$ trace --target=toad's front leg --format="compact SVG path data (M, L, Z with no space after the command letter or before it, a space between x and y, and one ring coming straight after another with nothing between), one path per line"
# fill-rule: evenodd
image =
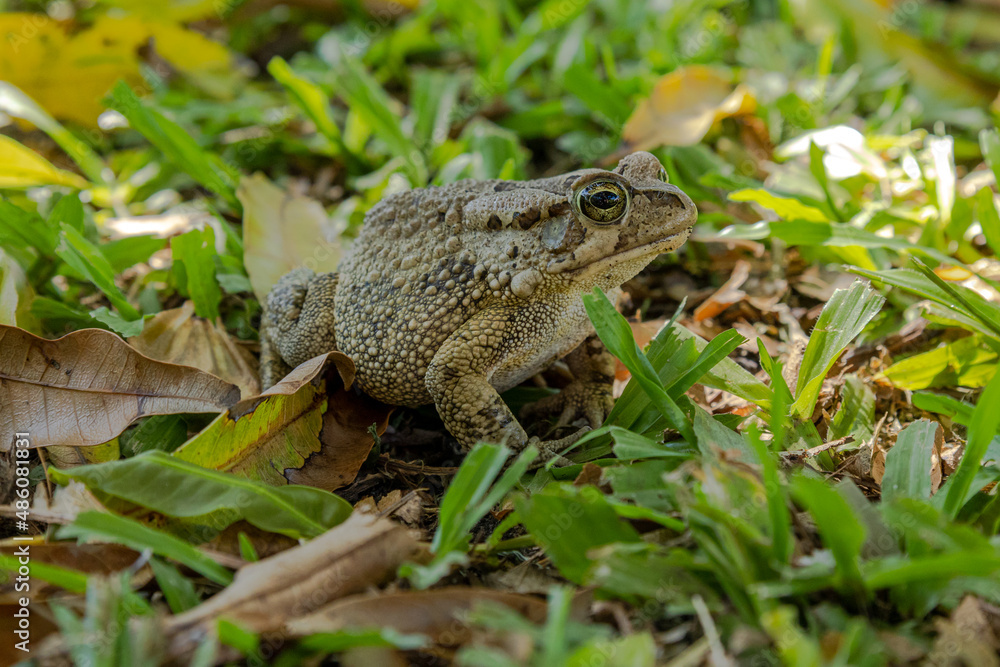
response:
M522 347L528 338L539 339L540 327L546 327L544 318L533 317L529 309L511 309L496 308L485 310L456 330L440 348L429 365L425 378L425 384L447 429L466 448L478 442L504 442L518 452L530 444L538 446L545 460L556 458L559 464L571 464L557 453L579 438L579 433L559 440L543 441L529 437L491 383L492 374L526 353Z

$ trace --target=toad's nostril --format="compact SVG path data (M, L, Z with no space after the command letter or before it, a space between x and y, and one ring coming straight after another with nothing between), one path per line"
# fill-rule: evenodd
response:
M662 190L657 190L646 194L650 200L658 205L673 205L678 206L682 209L686 209L686 205L682 198L673 193Z

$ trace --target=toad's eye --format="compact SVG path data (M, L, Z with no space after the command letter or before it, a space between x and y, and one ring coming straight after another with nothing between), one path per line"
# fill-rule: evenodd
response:
M577 195L577 205L580 212L593 222L600 224L612 224L620 220L625 214L628 207L629 199L628 193L618 182L607 180L609 181L595 181L585 186Z
M665 183L668 182L668 176L666 170L661 167L658 173L658 180Z

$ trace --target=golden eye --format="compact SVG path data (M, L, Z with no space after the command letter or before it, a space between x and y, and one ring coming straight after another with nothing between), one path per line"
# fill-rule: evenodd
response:
M577 195L577 203L579 211L590 220L599 224L612 224L621 219L627 211L629 200L629 196L627 192L621 185L614 181L595 181L585 186Z

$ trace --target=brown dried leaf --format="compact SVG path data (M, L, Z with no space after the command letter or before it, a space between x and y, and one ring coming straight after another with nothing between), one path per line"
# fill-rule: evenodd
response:
M750 263L744 260L740 260L736 264L730 277L716 292L695 309L694 316L695 321L702 321L720 314L730 306L741 301L746 297L746 293L739 289L746 281L750 274Z
M255 632L279 631L292 619L314 612L334 600L365 590L369 586L378 585L393 577L400 563L421 557L421 546L409 530L389 520L355 512L348 520L307 543L243 567L230 586L196 608L172 618L166 628L174 634L174 654L182 654L209 631L216 619L222 616Z
M378 436L384 433L393 408L365 395L360 395L342 388L332 392L329 397L327 410L323 417L323 425L319 435L322 446L318 452L308 457L304 465L298 469L286 469L285 476L290 483L308 485L331 491L344 487L352 483L361 467L367 459L374 445L374 440L368 429L373 425Z
M239 388L214 376L190 367L156 361L137 352L116 335L103 330L87 329L75 332L53 341L46 340L14 327L0 325L0 429L0 451L10 450L17 431L31 433L31 446L65 445L82 446L101 444L114 438L138 417L156 414L221 412L239 399Z
M981 609L979 600L972 596L966 596L952 614L950 619L938 618L934 619L934 625L939 633L932 649L927 658L927 664L938 665L975 665L979 667L1000 667L1000 657L997 652L1000 647L1000 642L994 634L987 618Z
M682 66L659 79L648 98L640 103L625 124L622 137L632 150L646 150L660 146L687 146L699 143L715 122L727 117L753 113L757 103L749 90L741 84L734 88L729 77L719 70L701 65Z
M316 612L289 622L287 628L294 635L302 636L318 632L333 632L350 627L374 627L390 628L402 633L420 633L431 637L435 643L445 646L458 646L469 640L470 628L460 617L479 603L493 603L506 606L537 623L543 622L546 614L546 603L536 597L481 588L455 586L425 591L409 591L378 595L358 595L335 602Z
M155 360L195 367L239 386L243 399L260 393L260 384L256 368L257 364L253 355L243 347L235 344L223 325L195 316L193 302L187 300L181 307L161 312L146 322L141 334L130 338L127 342L143 354Z
M50 543L33 543L29 546L31 563L44 563L63 567L89 574L105 575L124 570L132 566L140 557L139 553L124 546L113 544L78 544L70 542L54 542ZM51 594L65 591L62 587L42 581L36 577L31 582L31 598L33 603L40 602ZM0 604L15 604L19 597L25 594L14 589L15 580L11 579L0 585ZM143 567L133 575L132 582L135 587L143 587L152 577L152 573L148 567ZM11 555L18 553L18 545L9 541L0 547L0 554Z

